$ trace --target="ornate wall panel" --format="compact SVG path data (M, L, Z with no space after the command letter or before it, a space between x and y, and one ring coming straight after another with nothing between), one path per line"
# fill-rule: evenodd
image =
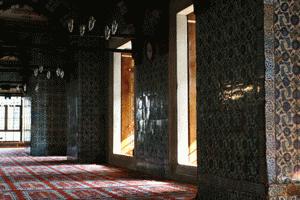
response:
M266 120L266 155L268 170L268 182L271 183L276 180L276 151L275 128L275 121L274 123L275 115L275 75L274 52L274 37L273 14L274 10L273 5L273 0L265 0L264 18L265 40L265 65L266 69L265 76L266 106L265 104Z
M300 119L299 115L300 111L299 106L300 100L300 84L299 80L300 64L300 25L299 21L300 11L300 5L298 1L294 0L275 0L273 6L274 20L273 24L274 28L274 60L275 67L274 71L275 89L274 98L275 96L275 118L274 116L275 130L274 134L275 140L275 148L272 153L275 154L275 160L276 164L275 169L276 175L270 187L269 192L271 199L280 199L285 200L298 198L295 196L289 196L287 193L287 189L290 183L295 181L293 178L294 173L300 170L300 137L299 133L300 127Z
M275 93L276 103L275 128L276 132L277 152L277 177L279 182L282 183L288 179L291 179L293 174L296 170L300 170L300 163L299 154L300 148L299 137L300 117L299 112L300 84L299 79L300 57L300 25L299 20L300 8L300 4L295 1L289 1L279 0L275 2L275 22L274 26L275 30L275 73L276 88Z
M107 60L104 56L104 52L98 52L79 52L79 75L78 73L79 81L79 90L81 97L79 107L79 132L78 130L79 138L79 160L86 162L102 162L106 160L106 127L107 105L107 96L108 82L107 69L108 65Z
M31 154L36 156L59 155L66 155L66 125L67 113L65 87L65 80L57 79L48 80L44 77L36 78L32 76L29 86L29 96L31 97L32 105L32 116L31 150ZM39 89L37 92L33 89L38 82Z
M265 94L264 23L264 6L263 1L222 0L220 1L213 0L203 3L196 1L197 29L197 80L198 135L198 149L199 199L266 199L266 190L265 186L267 181L265 154Z
M68 90L69 97L68 98L69 128L68 137L68 156L72 157L81 162L97 163L106 161L106 152L107 116L108 82L108 57L99 44L99 41L95 41L88 39L73 40L73 45L80 46L79 48L91 47L95 49L95 51L87 50L76 50L74 54L74 70L70 73L72 73Z
M60 52L53 48L43 48L38 47L34 48L29 48L26 50L28 55L26 62L31 66L44 66L44 72L36 77L32 75L33 71L28 68L26 73L30 76L28 79L27 85L28 91L26 95L30 97L32 102L32 116L31 124L32 122L31 147L31 154L36 156L61 155L66 155L67 143L67 112L66 89L66 78L62 79L57 77L54 72L57 66L58 67L64 68L65 63L68 62L68 58L64 52ZM55 38L54 34L50 32L51 33L35 33L31 35L30 39L32 43L39 45L50 45L55 44ZM47 79L45 70L51 70L51 78ZM35 90L36 85L38 85L38 91ZM67 61L63 61L64 58Z
M168 111L167 97L168 81L167 71L168 67L168 60L167 56L160 55L156 55L155 61L151 62L145 61L143 64L136 67L136 142L135 155L138 162L138 166L154 170L163 175L168 162L168 119L167 115Z
M78 140L77 142L78 134L78 127L79 121L78 123L78 118L79 112L78 114L79 97L78 93L79 89L79 82L77 81L78 71L78 66L77 68L74 62L73 70L72 74L70 76L70 81L68 85L67 83L67 97L68 107L67 105L68 111L68 121L67 142L67 156L71 159L78 159Z
M168 36L167 38L168 28L167 20L168 14L168 8L165 4L161 4L145 11L143 24L141 28L144 36L144 40L140 40L142 47L139 51L139 59L135 62L139 61L135 69L136 79L136 122L135 145L134 155L137 161L137 167L140 169L148 170L152 173L160 175L165 175L168 165L169 160L168 155L168 140L168 78ZM147 57L147 49L148 42L152 47L152 56Z

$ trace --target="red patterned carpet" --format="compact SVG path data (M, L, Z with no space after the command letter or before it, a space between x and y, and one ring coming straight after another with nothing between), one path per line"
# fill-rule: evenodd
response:
M117 168L100 165L85 165L68 163L65 157L33 157L29 156L25 149L0 149L0 200L37 200L41 199L45 200L60 199L83 199L87 200L94 199L191 199L195 196L196 190L195 186L168 181L152 180L149 176L145 176Z

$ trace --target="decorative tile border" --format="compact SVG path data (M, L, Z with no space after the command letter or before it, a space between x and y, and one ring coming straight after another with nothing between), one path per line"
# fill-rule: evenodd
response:
M299 1L293 0L276 0L274 3L274 35L275 75L275 119L276 155L276 163L277 183L287 183L291 181L294 172L300 169L300 161L299 157L300 153L300 146L299 129L300 125L299 94L300 90L299 77L299 73L300 61L299 57L300 49L300 28L299 15L300 5Z
M266 101L265 111L266 113L266 149L268 173L268 181L270 185L269 190L269 195L270 199L280 199L285 200L298 198L289 193L290 182L293 182L292 177L294 172L300 169L299 126L300 122L299 117L299 93L300 89L299 78L300 58L299 60L300 46L299 38L300 30L299 15L300 3L294 0L277 0L271 1L265 0L265 55L266 75L265 79Z
M274 185L270 185L269 190L269 196L271 200L275 199L286 200L298 200L299 196L293 195L289 195L289 191L292 185L282 184L272 184Z
M274 52L274 40L273 17L274 10L273 5L273 1L269 1L265 0L264 12L264 16L265 44L265 93L266 102L265 106L266 128L266 150L268 177L268 182L271 183L276 180L276 149L275 128L275 124L274 120L275 116L275 75L274 71L275 67Z

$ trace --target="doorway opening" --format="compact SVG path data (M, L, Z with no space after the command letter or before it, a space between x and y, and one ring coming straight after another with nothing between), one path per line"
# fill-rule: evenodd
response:
M192 5L177 13L176 20L177 18L177 40L176 38L177 44L177 142L177 152L178 163L181 165L197 166L197 126L196 89L196 20L193 5Z
M128 156L134 156L134 138L135 128L134 105L135 100L134 91L135 85L134 64L134 60L132 57L131 53L121 52L122 53L114 53L113 66L113 130L113 153L116 154ZM124 50L131 50L131 42L128 42L123 45L117 49Z

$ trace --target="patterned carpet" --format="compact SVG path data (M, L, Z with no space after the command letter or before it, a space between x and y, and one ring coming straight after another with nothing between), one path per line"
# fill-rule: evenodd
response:
M193 199L196 192L196 187L191 185L178 183L171 181L152 180L151 177L108 166L100 165L88 165L74 164L67 162L66 157L33 157L29 156L25 149L0 149L0 200L37 200L41 199L45 200L60 199L83 199L87 200L94 199L183 199Z

